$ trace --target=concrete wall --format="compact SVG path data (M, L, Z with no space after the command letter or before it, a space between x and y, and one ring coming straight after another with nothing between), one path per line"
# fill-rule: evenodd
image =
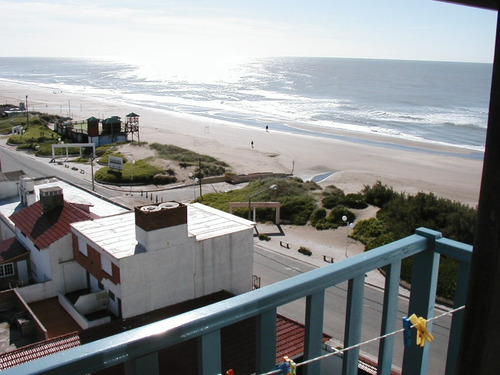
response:
M222 290L225 290L235 294L239 294L252 290L253 260L253 229L251 228L243 231L198 242L197 243L196 255L197 259L196 264L195 287L196 293L195 298Z
M42 283L33 284L16 289L20 296L28 303L29 303L53 297L57 295L56 286L54 282L50 280Z
M18 196L18 189L19 181L3 181L1 182L0 183L0 200L6 199Z
M0 213L0 241L2 241L10 238L15 237L15 227L12 222L5 217L5 216Z
M193 238L179 238L166 249L142 253L120 260L121 280L122 317L126 318L195 298L223 290L238 294L252 290L253 258L253 228L243 231L202 241L197 241Z
M122 317L126 318L171 305L183 301L195 298L194 278L195 268L195 239L185 237L183 241L171 246L167 249L141 253L120 260L121 280Z
M72 304L68 301L64 295L60 294L58 296L58 300L60 304L66 311L78 324L82 329L86 329L104 324L110 322L111 318L109 316L94 320L90 321L87 319L74 308Z

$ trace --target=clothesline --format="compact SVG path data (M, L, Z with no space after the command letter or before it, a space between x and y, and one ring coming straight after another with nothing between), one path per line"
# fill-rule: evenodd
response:
M379 340L392 336L405 331L407 328L402 328L395 331L376 337L342 349L333 349L333 352L323 355L295 364L296 368L297 367L309 364L313 362L318 361L331 356L343 353L348 351ZM465 308L465 305L459 307L445 312L425 321L430 322L448 315L452 315L452 314ZM271 371L260 375L267 375L278 374L282 373L282 369L275 369ZM416 326L411 324L410 328L414 328Z

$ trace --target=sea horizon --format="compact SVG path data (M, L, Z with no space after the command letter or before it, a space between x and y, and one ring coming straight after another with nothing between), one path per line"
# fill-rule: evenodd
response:
M232 122L243 126L258 127L268 126L274 130L301 134L307 126L314 127L315 134L327 136L328 130L335 129L367 134L378 134L401 139L463 148L483 153L487 123L492 64L475 62L439 62L435 61L316 57L274 57L240 58L223 61L191 61L190 65L178 61L149 61L144 63L103 60L99 58L0 57L0 81L30 85L50 90L54 93L67 93L145 107L177 114Z

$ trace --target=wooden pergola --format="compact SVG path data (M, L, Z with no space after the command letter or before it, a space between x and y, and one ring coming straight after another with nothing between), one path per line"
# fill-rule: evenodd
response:
M497 26L489 109L488 123L481 185L478 210L478 218L472 257L469 286L467 296L464 325L460 340L460 348L457 374L463 375L478 374L500 374L500 356L498 352L500 337L500 325L497 321L500 309L500 132L500 20L497 13ZM442 1L493 10L498 12L500 0L440 0Z

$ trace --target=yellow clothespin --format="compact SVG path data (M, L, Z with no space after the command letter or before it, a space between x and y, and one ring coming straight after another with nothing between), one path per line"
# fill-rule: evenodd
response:
M417 330L417 339L416 341L418 346L424 347L426 341L431 342L435 339L434 338L433 336L427 328L427 320L422 317L418 317L414 314L412 314L409 318L413 325Z
M287 375L296 375L296 367L297 367L294 361L289 358L288 356L284 356L284 360L289 366L289 371Z

